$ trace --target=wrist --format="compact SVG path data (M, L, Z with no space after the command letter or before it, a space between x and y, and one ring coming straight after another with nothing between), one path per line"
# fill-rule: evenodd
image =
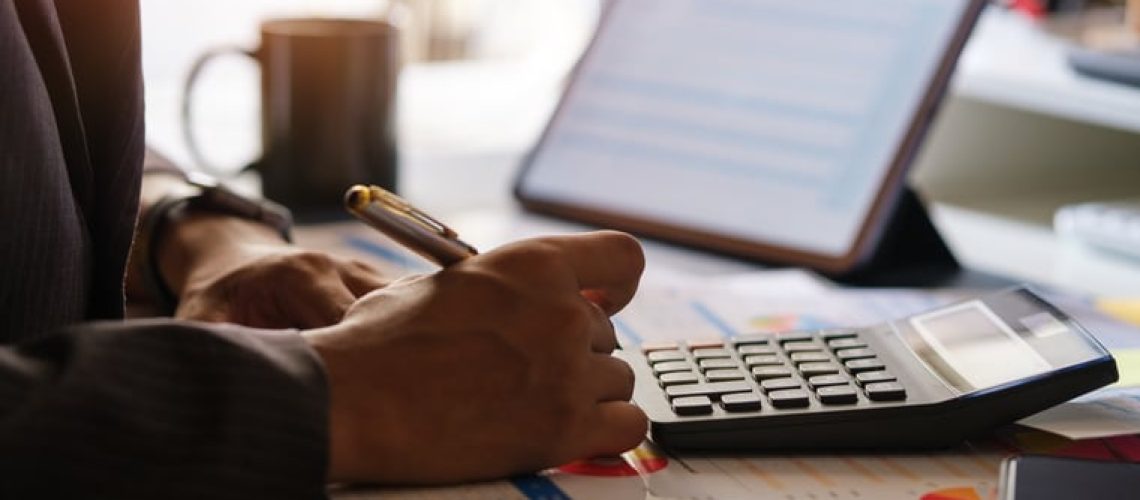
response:
M236 261L244 260L245 256L268 248L285 246L289 244L278 232L262 223L224 214L189 209L173 216L158 236L157 253L157 270L161 278L175 297L181 297L189 285L201 277L212 274Z
M341 381L346 377L352 377L346 372L346 364L340 359L337 339L349 326L343 323L319 329L302 331L301 334L324 366L328 398L328 442L329 463L327 476L328 482L350 482L367 477L358 467L368 458L362 456L359 435L352 410L346 407L346 402L350 402L351 396L342 393L349 385Z

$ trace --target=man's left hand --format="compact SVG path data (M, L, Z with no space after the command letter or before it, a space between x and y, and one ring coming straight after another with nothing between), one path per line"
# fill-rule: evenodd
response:
M257 244L237 244L215 254L190 271L182 291L176 317L183 319L233 323L262 328L315 328L335 324L341 320L346 310L361 296L386 285L386 281L376 269L365 263L289 246Z

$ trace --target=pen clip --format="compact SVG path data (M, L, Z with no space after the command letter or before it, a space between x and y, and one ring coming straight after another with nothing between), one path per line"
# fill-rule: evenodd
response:
M382 204L389 210L406 218L410 221L442 237L452 240L458 240L458 234L453 230L424 212L416 208L398 196L375 186L370 186L370 193L373 200Z

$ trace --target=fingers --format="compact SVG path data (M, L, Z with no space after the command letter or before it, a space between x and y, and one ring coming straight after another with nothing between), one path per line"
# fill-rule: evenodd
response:
M381 273L370 265L361 262L353 261L349 261L344 263L338 264L337 269L341 279L349 290L356 297L360 297L387 285L387 281L383 279Z
M598 305L608 314L614 314L626 305L632 298L637 288L638 282L644 267L644 256L638 241L627 234L614 231L600 231L591 233L541 238L541 241L557 246L572 270L585 297Z
M595 354L591 362L591 375L596 386L597 400L602 402L613 401L630 401L633 394L635 379L634 373L631 367L621 359L609 355Z
M608 313L595 303L589 301L582 304L588 308L588 314L594 315L593 322L595 326L590 329L590 336L591 350L596 353L606 354L607 355L613 352L618 346L618 341L613 323L610 321Z
M324 327L337 323L343 318L345 313L358 298L345 284L338 281L334 281L316 287L313 294L301 294L288 296L301 298L302 302L295 302L281 295L277 295L279 312L282 316L290 318L294 327L303 329Z
M602 402L597 407L592 423L582 442L583 448L578 456L589 457L617 455L637 446L646 438L648 424L646 416L642 410L631 403L618 401Z

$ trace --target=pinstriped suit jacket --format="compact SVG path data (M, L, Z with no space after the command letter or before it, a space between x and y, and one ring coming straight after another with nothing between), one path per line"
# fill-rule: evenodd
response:
M0 0L0 451L0 498L310 498L323 496L327 451L327 396L320 363L295 332L257 331L236 327L161 321L123 321L123 273L135 225L144 142L137 0Z

